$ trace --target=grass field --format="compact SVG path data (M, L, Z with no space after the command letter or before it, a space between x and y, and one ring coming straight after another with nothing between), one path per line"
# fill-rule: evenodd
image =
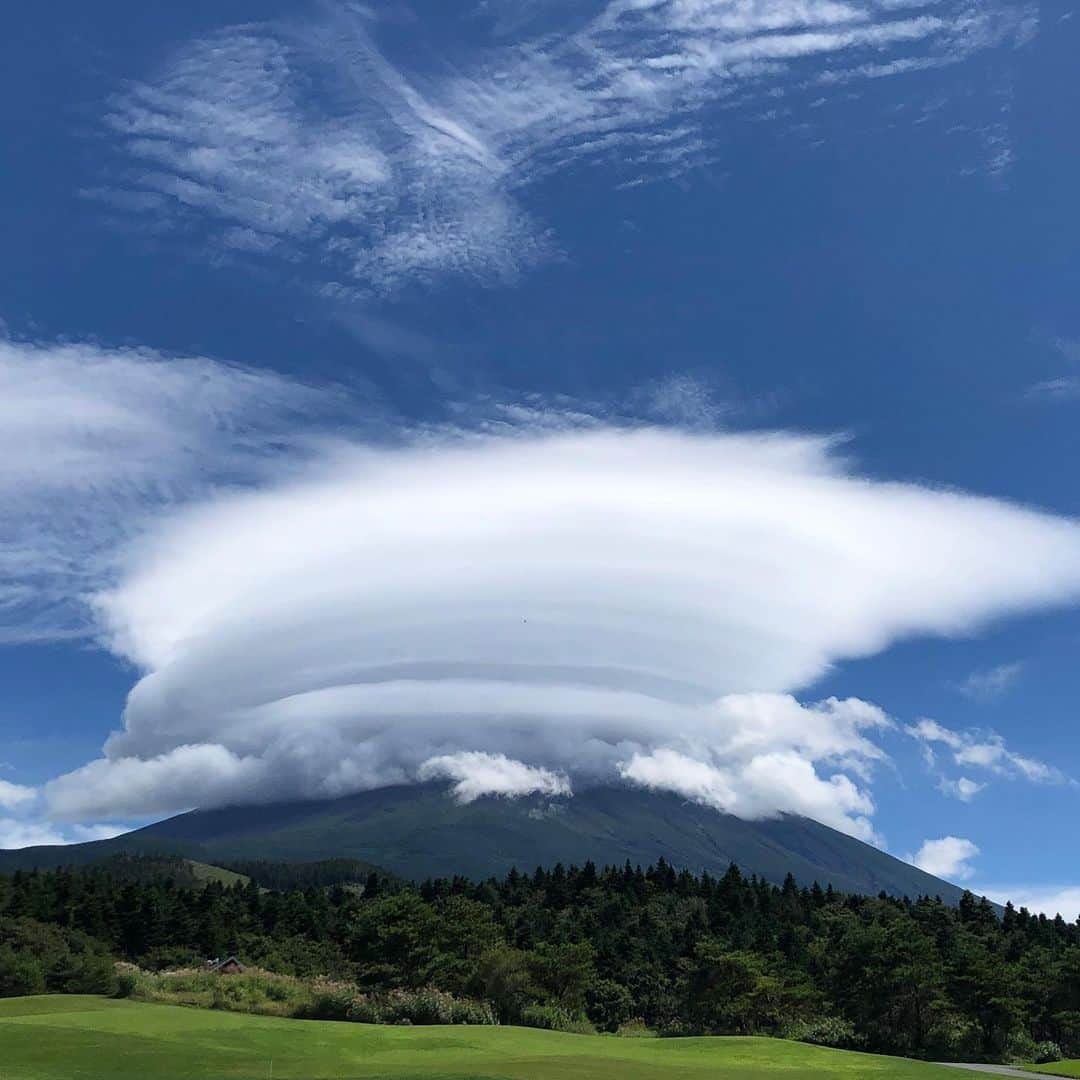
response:
M1080 1060L1073 1060L1069 1061L1061 1061L1039 1066L1027 1066L1028 1071L1038 1075L1064 1077L1073 1077L1080 1078Z
M796 1043L757 1038L634 1039L568 1034L512 1027L394 1027L281 1019L80 996L46 996L0 1000L0 1080L201 1080L205 1078L316 1080L387 1077L402 1080L662 1080L808 1078L858 1080L959 1080L956 1071L905 1060L841 1052Z

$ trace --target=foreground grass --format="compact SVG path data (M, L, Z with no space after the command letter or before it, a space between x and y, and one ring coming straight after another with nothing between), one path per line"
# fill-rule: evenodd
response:
M958 1080L956 1071L905 1060L837 1051L791 1042L760 1038L631 1039L567 1034L514 1027L394 1027L285 1019L82 996L43 996L0 1000L0 1080L145 1080L200 1080L204 1078L319 1080L384 1077L405 1080L694 1080L719 1077L728 1080L819 1078L823 1080Z
M1041 1065L1021 1066L1036 1075L1045 1075L1061 1077L1080 1077L1080 1060L1066 1060Z

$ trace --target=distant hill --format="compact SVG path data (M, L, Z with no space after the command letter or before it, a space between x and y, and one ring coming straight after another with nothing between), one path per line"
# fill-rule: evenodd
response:
M849 836L807 818L789 815L768 821L747 821L689 802L673 794L651 792L625 786L584 789L568 800L483 798L465 806L454 802L439 784L388 787L335 800L232 807L186 813L117 838L63 848L49 847L0 852L0 870L84 863L121 851L172 852L205 862L234 865L263 861L306 862L346 858L358 861L358 871L376 868L410 879L460 874L474 879L558 863L651 864L661 856L677 867L722 874L731 862L778 884L789 871L803 885L816 881L850 893L939 896L955 904L963 891Z

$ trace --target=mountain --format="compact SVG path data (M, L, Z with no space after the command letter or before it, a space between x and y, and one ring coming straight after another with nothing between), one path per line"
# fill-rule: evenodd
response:
M86 863L120 852L170 852L209 862L246 860L307 861L349 857L407 878L461 875L478 878L558 863L650 864L662 856L677 867L721 873L732 863L777 883L790 871L799 882L829 884L845 892L937 895L955 904L963 891L862 842L807 818L789 815L767 821L746 821L684 800L676 795L621 786L584 789L570 799L551 801L534 796L515 800L484 798L463 806L450 799L441 785L388 787L329 801L296 802L192 811L113 839L66 847L40 847L0 853L0 870Z

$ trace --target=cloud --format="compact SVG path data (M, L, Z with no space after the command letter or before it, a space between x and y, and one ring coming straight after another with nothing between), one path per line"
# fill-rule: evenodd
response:
M1014 885L979 885L978 892L1001 904L1011 902L1018 909L1023 907L1036 914L1044 914L1052 919L1059 914L1068 922L1073 922L1080 918L1080 886L1070 885L1015 886Z
M62 827L41 818L41 792L36 788L0 779L0 832L0 850L43 845L61 845L107 838L126 831L125 827L115 824L75 824Z
M973 671L955 687L958 692L971 699L981 703L986 703L997 699L1016 683L1023 669L1023 664L1016 662Z
M110 838L128 830L124 827L114 824L77 824L61 828L49 822L36 819L0 817L0 850L25 848L29 847L66 845Z
M505 755L471 751L433 757L422 763L418 772L419 780L450 779L456 781L451 790L458 802L468 803L486 795L515 797L537 793L548 796L570 796L573 788L565 774L528 766Z
M324 288L335 295L394 291L410 281L432 282L448 274L506 281L557 251L557 245L525 207L529 186L580 163L605 162L617 187L676 176L715 159L717 107L731 108L798 86L876 78L959 62L976 51L1026 39L1035 15L1032 6L943 2L912 6L830 0L673 0L669 3L611 0L553 18L524 17L469 47L430 43L417 21L404 51L392 24L355 10L324 8L323 19L234 26L184 46L157 72L117 94L105 120L124 148L121 180L85 194L204 238L219 251L253 259L280 258L317 267Z
M980 849L968 839L947 836L942 838L924 841L917 854L907 856L907 861L930 874L947 880L962 881L970 879L975 873L970 861L980 854Z
M661 748L646 754L638 752L618 766L621 778L652 789L673 791L694 801L748 819L768 818L782 812L802 814L871 842L881 842L869 820L875 809L871 796L840 771L826 777L819 776L816 757L796 748L759 752L744 756L717 754L711 756L725 764L713 765L671 749ZM772 707L811 712L790 698L771 702ZM834 716L848 706L864 707L862 702L828 702ZM742 705L744 698L729 698L728 705ZM868 759L881 757L879 752L869 751Z
M268 372L254 372L195 357L167 358L148 349L114 349L78 343L46 345L0 339L0 640L33 640L86 632L87 618L79 597L109 579L112 551L136 532L150 512L205 492L215 485L249 481L259 474L271 455L279 472L291 451L300 449L292 418L324 411L329 394L319 393Z
M49 822L28 821L0 816L0 849L15 849L36 846L65 844L64 834Z
M52 815L69 820L163 813L196 805L336 795L420 778L432 758L458 783L503 758L583 784L621 779L665 787L747 817L806 812L859 835L871 836L871 775L885 755L873 738L891 723L878 708L855 699L806 704L792 697L844 658L869 655L913 634L967 634L993 618L1068 601L1080 594L1080 526L985 498L863 479L822 439L782 434L710 434L603 424L561 427L552 419L493 434L423 433L408 445L341 447L282 480L178 509L125 550L118 582L94 598L104 643L143 673L102 758L45 786ZM1027 762L990 740L997 767L1019 770ZM947 733L968 756L985 744Z
M1053 377L1036 383L1028 387L1025 396L1031 400L1052 403L1065 403L1080 399L1080 376L1072 374ZM1050 338L1049 345L1074 368L1080 364L1080 340L1058 337Z
M977 794L985 788L987 784L977 782L967 777L961 776L955 779L942 777L939 783L939 789L945 794L954 797L963 802L971 802Z
M1033 384L1027 391L1027 396L1033 399L1054 402L1068 402L1080 398L1080 376L1061 376Z
M35 789L0 779L0 808L11 810L34 800L37 794Z
M54 809L74 808L76 817L88 816L85 811L91 804L101 807L107 817L151 816L170 809L227 803L242 797L244 793L272 783L265 762L258 756L243 756L217 743L181 744L151 757L122 757L91 762L62 780L51 782L45 786L45 796ZM83 785L93 789L93 793L77 790Z
M313 259L328 270L328 285L340 279L388 292L404 281L455 273L506 279L547 253L547 241L506 189L507 166L493 149L381 57L369 38L367 20L341 15L324 24L234 29L190 45L153 82L136 85L116 99L106 121L139 166L128 177L135 193L154 197L146 211L175 224L204 222L219 245L236 253Z
M984 769L998 776L1014 779L1018 778L1037 783L1056 784L1069 783L1068 778L1058 769L1039 760L1010 751L1001 735L974 730L958 731L946 728L932 719L923 719L906 728L907 733L931 749L934 744L943 745L951 751L953 761L960 766L971 766Z

